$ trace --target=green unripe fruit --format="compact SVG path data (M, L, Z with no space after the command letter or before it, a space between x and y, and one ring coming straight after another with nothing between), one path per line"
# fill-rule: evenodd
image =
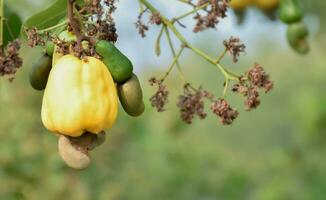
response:
M37 90L44 90L46 86L48 78L52 65L52 58L46 55L42 55L33 66L29 78L30 83L33 88Z
M123 83L129 79L132 76L133 66L130 60L122 53L110 42L103 40L101 40L97 42L96 47L96 52L103 57L103 61L108 68L115 82L119 83Z
M141 115L144 111L145 108L143 100L143 96L142 91L139 80L135 74L133 74L131 78L121 85L118 85L118 93L121 104L126 113L130 115L131 116L137 116Z
M299 22L297 23L291 24L288 26L287 33L287 38L290 45L294 50L301 54L306 54L309 52L310 48L308 43L307 40L306 40L309 34L309 31L305 24L301 23L303 22Z
M51 57L52 57L52 56L54 52L54 48L55 46L53 42L51 41L47 41L46 44L45 48L46 52L47 55Z
M301 10L297 1L298 0L283 0L281 1L279 17L284 23L289 24L297 22L301 20L303 16L303 14Z

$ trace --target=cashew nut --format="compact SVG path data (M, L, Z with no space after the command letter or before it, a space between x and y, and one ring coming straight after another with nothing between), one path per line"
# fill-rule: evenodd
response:
M81 149L76 148L72 143L69 137L62 135L59 136L58 145L59 153L62 158L69 167L80 170L87 168L90 164L91 160L88 154L88 151L84 149L84 150L80 148Z

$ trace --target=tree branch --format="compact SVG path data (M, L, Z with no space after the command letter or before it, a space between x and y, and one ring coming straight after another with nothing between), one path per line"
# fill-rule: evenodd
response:
M83 34L81 28L80 22L74 17L74 4L75 0L66 0L68 1L67 12L68 16L69 24L71 27L73 32L77 39L78 51L82 51L83 47L82 46L82 41L87 41L93 44L95 43L93 39Z

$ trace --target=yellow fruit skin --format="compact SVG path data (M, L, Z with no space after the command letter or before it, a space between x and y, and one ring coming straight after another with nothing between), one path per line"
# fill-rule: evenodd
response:
M57 46L54 47L54 52L52 56L52 66L55 66L56 62L62 57L62 54L61 54L55 51L57 51Z
M112 127L116 119L118 110L118 99L116 87L109 71L103 62L93 57L87 57L86 60L82 60L72 55L65 55L58 59L55 65L51 70L43 98L41 115L44 126L48 129L53 132L75 137L79 136L86 131L96 134L100 133L104 129Z
M279 0L255 0L254 3L256 6L264 10L269 10L273 9L277 7L279 3Z
M253 0L231 0L230 4L231 8L235 9L236 10L243 10L247 7L251 5L252 1Z

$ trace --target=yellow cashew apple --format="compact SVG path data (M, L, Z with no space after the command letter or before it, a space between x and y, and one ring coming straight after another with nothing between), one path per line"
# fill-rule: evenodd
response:
M118 99L116 87L110 73L104 63L99 59L92 57L87 57L82 60L72 55L65 55L58 58L49 75L43 98L41 115L44 126L51 131L73 137L78 137L87 131L96 134L100 133L104 129L112 127L116 119L118 110Z

